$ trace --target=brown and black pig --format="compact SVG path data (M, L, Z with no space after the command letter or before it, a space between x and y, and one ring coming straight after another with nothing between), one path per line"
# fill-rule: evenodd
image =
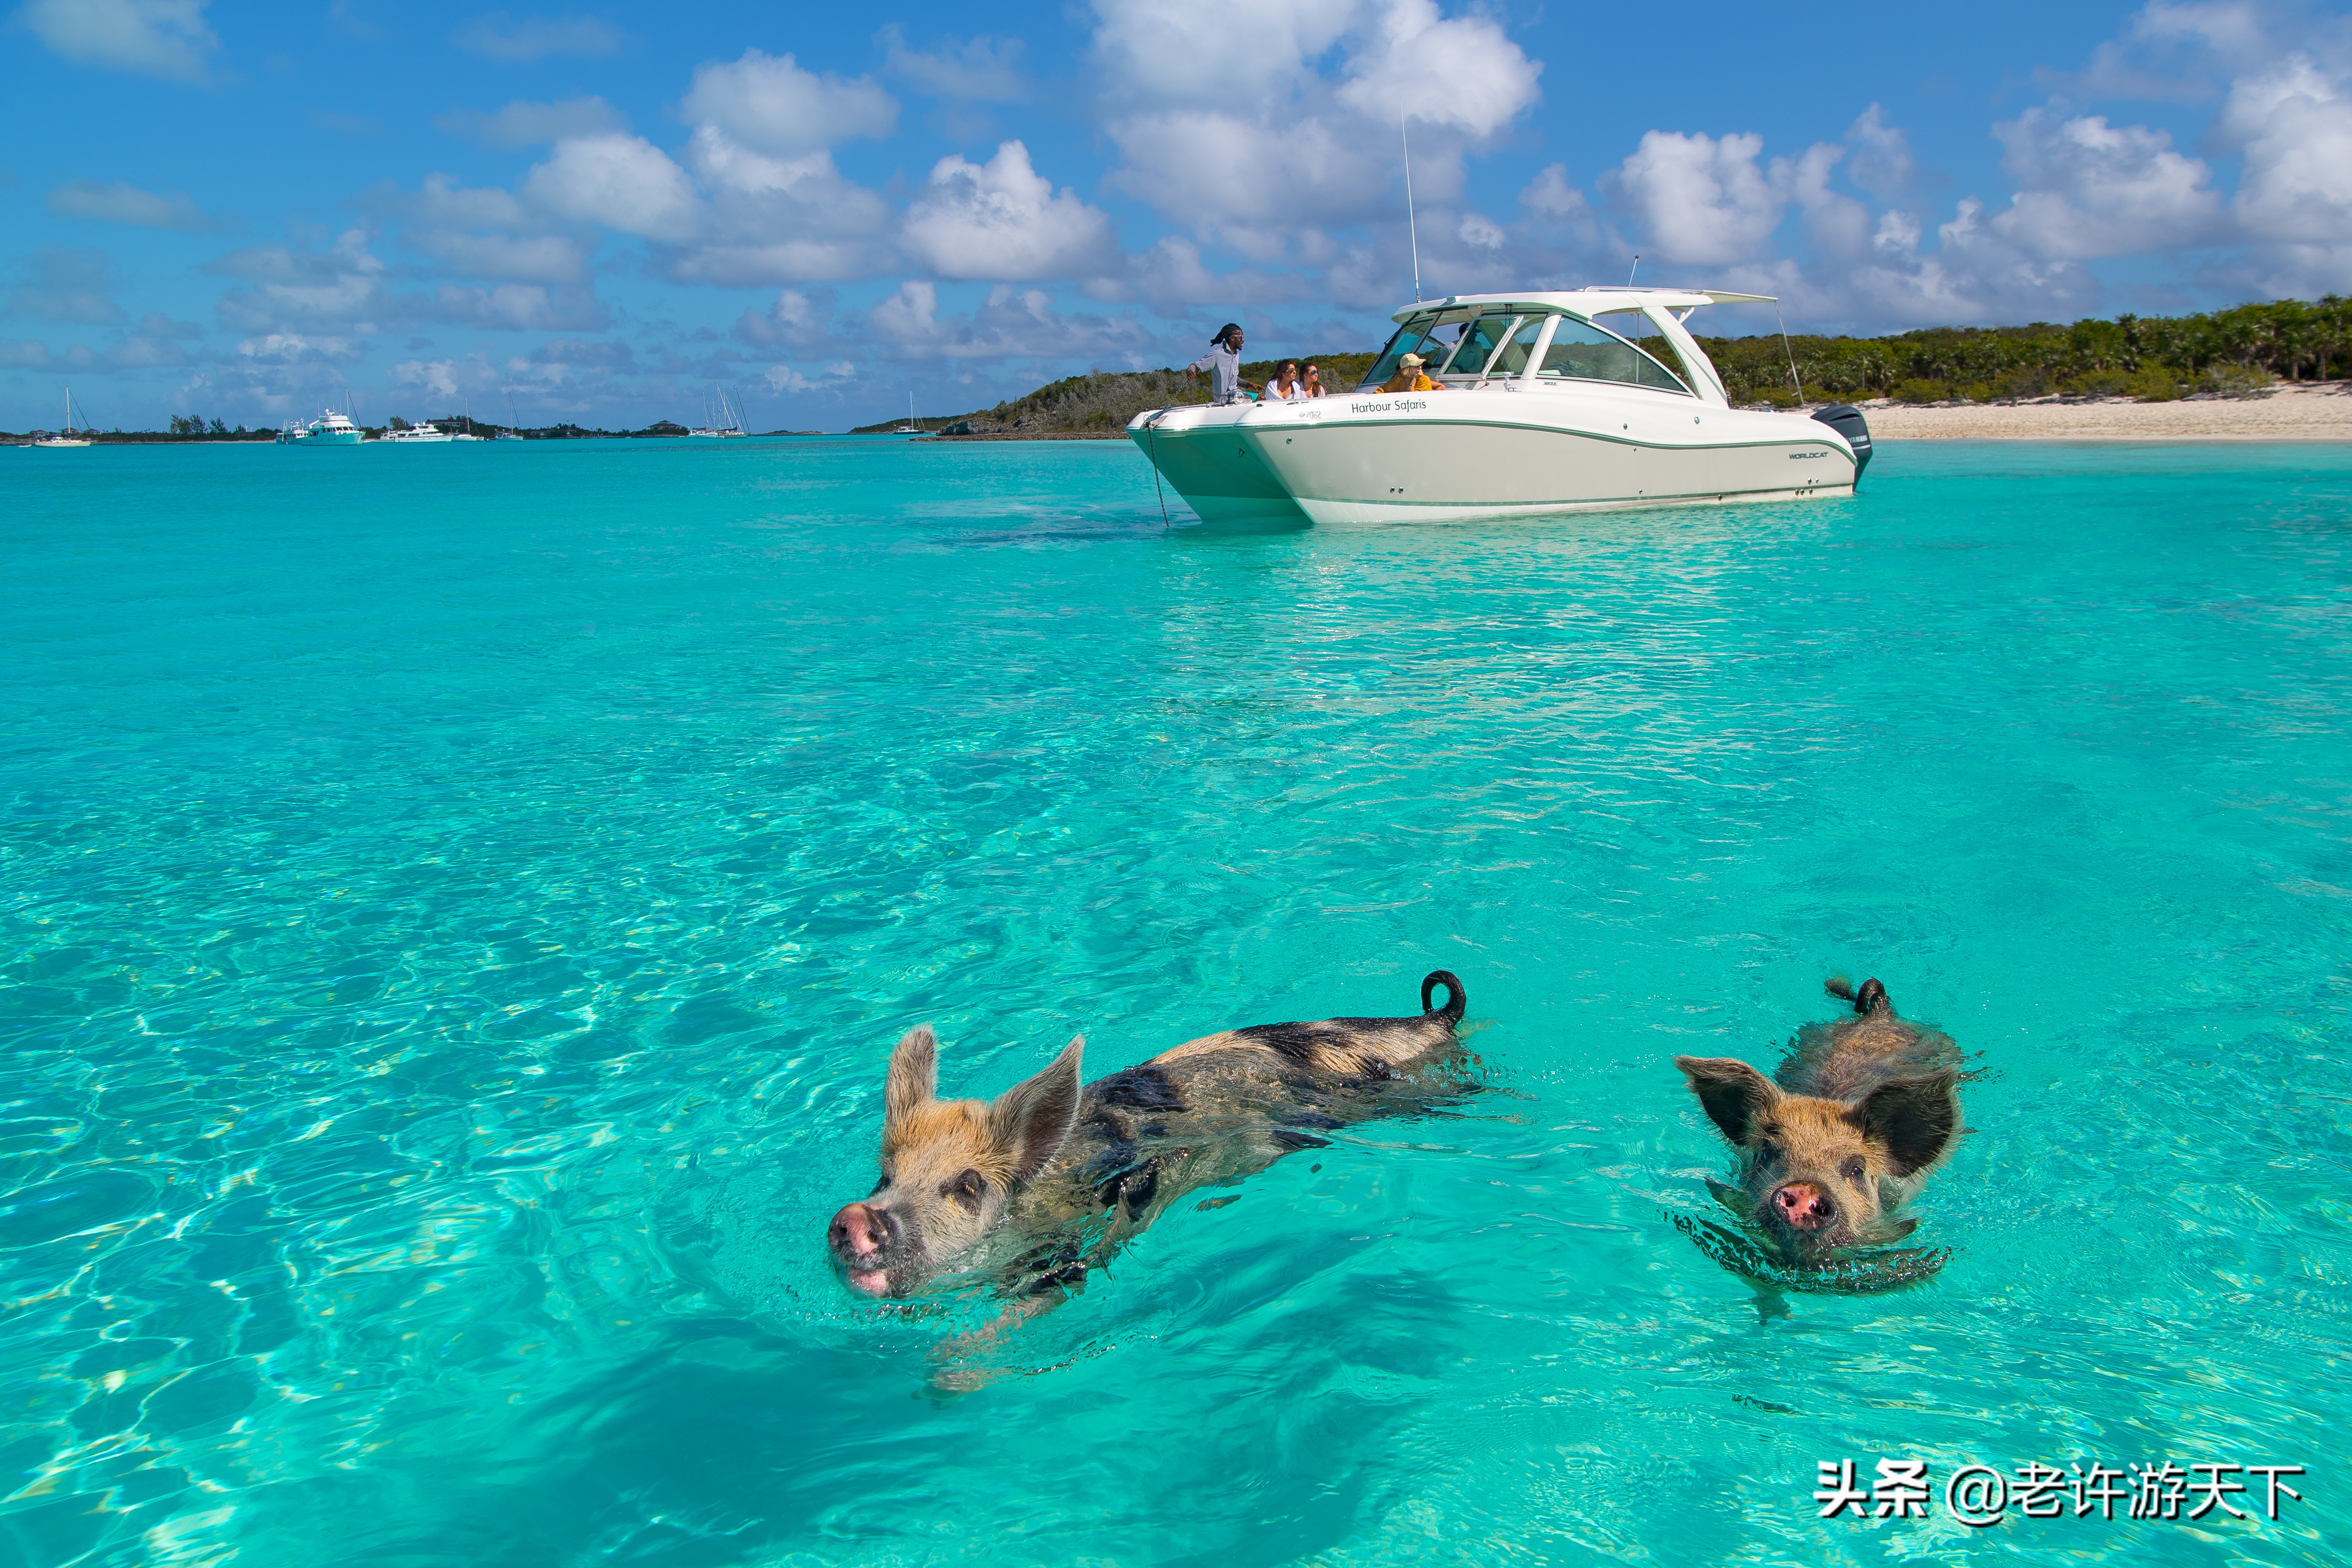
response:
M1829 993L1853 1003L1851 1017L1806 1026L1770 1080L1737 1059L1675 1059L1705 1112L1741 1156L1737 1191L1716 1190L1790 1263L1819 1266L1842 1249L1884 1245L1904 1239L1917 1222L1895 1216L1953 1148L1960 1131L1960 1053L1949 1036L1898 1019L1882 984L1874 977L1854 991L1840 979L1828 982Z
M870 1195L840 1209L828 1225L829 1251L850 1287L876 1297L905 1297L947 1277L987 1278L1023 1295L1043 1296L1071 1287L1189 1190L1245 1176L1299 1148L1325 1146L1317 1132L1430 1105L1462 1092L1455 1032L1466 1002L1461 980L1441 969L1423 980L1420 1016L1264 1025L1220 1032L1177 1046L1143 1064L1081 1086L1082 1039L1076 1039L1043 1071L991 1101L938 1099L935 1034L927 1025L909 1031L894 1050L887 1074L879 1178ZM1430 1006L1437 987L1448 993L1444 1007Z

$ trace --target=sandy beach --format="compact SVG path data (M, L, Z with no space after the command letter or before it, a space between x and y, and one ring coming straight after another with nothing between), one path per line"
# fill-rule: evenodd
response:
M2107 399L2063 402L2055 399L2010 405L1927 406L1900 405L1881 400L1862 403L1874 440L1966 439L2168 442L2199 441L2352 441L2352 383L2336 382L2283 386L2264 397L2150 402Z

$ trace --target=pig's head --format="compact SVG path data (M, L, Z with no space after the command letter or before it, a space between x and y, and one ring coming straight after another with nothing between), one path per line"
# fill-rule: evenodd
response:
M1852 1103L1785 1092L1750 1066L1735 1059L1675 1059L1704 1111L1742 1155L1742 1186L1752 1207L1751 1221L1794 1260L1814 1262L1835 1249L1891 1239L1901 1233L1889 1219L1880 1184L1891 1184L1898 1200L1912 1180L1945 1156L1958 1134L1957 1075L1949 1071L1885 1082Z
M892 1053L887 1078L879 1180L867 1198L844 1207L830 1222L827 1239L833 1259L852 1288L880 1298L909 1295L938 1276L955 1271L1002 1219L1009 1199L1052 1159L1069 1132L1079 1103L1082 1039L1074 1038L1050 1066L992 1101L937 1099L937 1040L929 1026L909 1030Z

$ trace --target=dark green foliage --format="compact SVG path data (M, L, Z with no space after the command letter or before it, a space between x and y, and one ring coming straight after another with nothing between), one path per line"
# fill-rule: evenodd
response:
M2201 384L2218 369L2233 387L2264 384L2270 377L2324 380L2343 377L2352 366L2352 301L2332 294L2316 302L2284 300L2179 318L2088 319L2067 326L2047 323L2000 328L1935 328L1880 338L1796 336L1789 340L1808 401L1891 397L1906 402L2041 396L2054 393L2103 393L2160 401L2194 391L2224 390ZM1718 368L1735 402L1782 402L1792 398L1789 356L1777 336L1697 340Z

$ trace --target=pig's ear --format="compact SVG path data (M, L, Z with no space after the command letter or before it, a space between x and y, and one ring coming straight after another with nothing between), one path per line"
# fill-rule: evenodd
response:
M1080 1097L1080 1066L1084 1038L1075 1036L1059 1056L1042 1071L1003 1093L991 1107L992 1128L997 1144L1011 1155L1018 1176L1024 1179L1035 1176L1061 1147L1074 1122Z
M1926 1077L1889 1081L1874 1089L1847 1113L1867 1138L1885 1145L1895 1175L1906 1177L1941 1160L1957 1136L1959 1122L1955 1074L1946 1071Z
M1683 1071L1705 1112L1730 1143L1746 1144L1749 1127L1756 1114L1779 1097L1779 1090L1751 1066L1735 1059L1706 1059L1677 1057L1675 1063Z
M932 1028L922 1024L909 1030L893 1051L886 1081L886 1123L898 1122L934 1099L937 1081L937 1040Z

